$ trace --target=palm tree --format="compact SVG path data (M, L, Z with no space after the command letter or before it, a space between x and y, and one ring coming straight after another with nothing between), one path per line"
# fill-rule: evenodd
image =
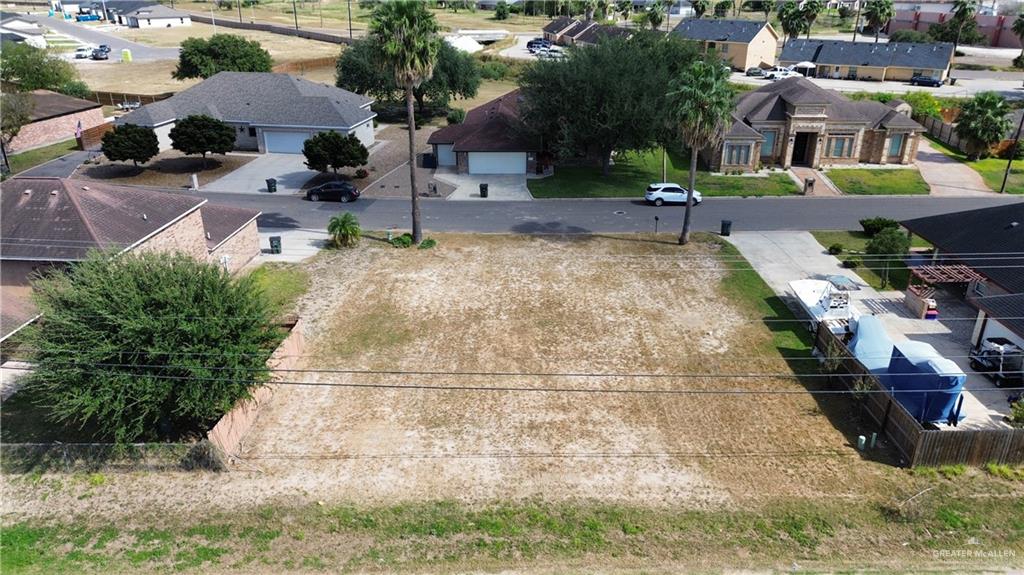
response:
M378 57L382 65L393 73L397 85L405 90L409 147L409 172L411 188L412 214L412 241L417 244L422 240L422 234L416 182L416 169L414 91L423 82L431 78L439 50L438 25L433 15L427 8L425 3L415 0L396 0L382 3L375 9L370 25L370 35L379 52Z
M361 228L355 215L349 212L345 212L338 216L333 216L329 221L327 229L332 238L332 241L335 247L353 247L358 244L361 237Z
M696 18L699 19L705 14L708 9L710 4L709 0L691 0L691 7L694 12Z
M1010 109L1003 97L995 92L983 92L976 95L962 105L957 125L955 130L957 134L966 145L969 159L977 159L988 155L991 146L1001 141L1013 126L1009 116Z
M762 0L760 3L760 9L763 13L765 18L765 22L768 21L772 10L774 6L773 2L769 0Z
M957 37L954 43L954 55L959 43L963 28L967 20L973 18L978 6L978 0L954 0L952 8L954 19L958 22Z
M585 20L589 21L593 19L594 14L597 7L597 0L581 0L581 3L584 10Z
M691 152L688 190L695 190L698 153L700 149L710 146L715 148L722 138L733 107L733 92L728 83L729 73L717 60L698 60L682 71L676 79L672 81L667 96L670 108L670 118L679 131L681 141ZM681 245L688 243L689 239L693 194L689 193L687 199L682 230L678 240Z
M615 6L615 12L622 16L622 20L628 20L632 12L633 8L632 0L619 0Z
M1019 38L1022 47L1020 58L1024 62L1024 14L1020 14L1014 21L1011 28L1012 32Z
M893 0L869 0L866 4L864 10L864 16L873 29L876 43L878 42L880 30L893 18L894 14Z
M807 0L801 10L802 15L806 22L806 31L808 39L812 27L819 14L824 10L824 4L819 0Z
M788 43L788 40L797 37L802 32L806 22L805 18L797 4L792 0L789 0L780 6L778 12L780 24L786 37L784 41L784 45Z
M650 5L646 14L646 20L650 25L652 30L658 30L658 29L664 20L664 6L659 2L655 2Z

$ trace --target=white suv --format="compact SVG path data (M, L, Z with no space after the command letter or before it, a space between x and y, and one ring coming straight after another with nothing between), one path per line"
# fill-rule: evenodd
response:
M648 203L658 206L668 203L686 203L688 192L684 187L674 183L652 183L646 188L645 199ZM702 197L700 192L695 190L693 193L693 200L695 206L702 202Z
M769 80L779 80L791 77L799 76L800 74L796 72L791 68L774 67L766 73L764 77Z

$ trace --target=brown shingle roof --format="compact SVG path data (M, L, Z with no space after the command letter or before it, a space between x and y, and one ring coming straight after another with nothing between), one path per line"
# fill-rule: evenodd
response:
M28 93L34 104L30 118L30 123L101 107L99 103L68 96L47 90L39 89Z
M543 31L544 33L558 34L576 22L573 18L567 17L559 17L543 27Z
M206 243L209 250L213 250L237 232L244 226L261 215L260 211L221 205L214 205L206 203L200 209L204 229L206 234Z
M524 127L519 117L520 90L517 89L469 111L463 123L444 127L430 135L428 144L453 144L453 150L457 152L482 151L537 151L541 148L538 141L524 134Z
M51 178L15 178L4 183L0 208L0 259L43 261L76 261L84 259L90 250L100 249L126 250L204 204L205 199L183 195L133 188L110 186L101 183Z

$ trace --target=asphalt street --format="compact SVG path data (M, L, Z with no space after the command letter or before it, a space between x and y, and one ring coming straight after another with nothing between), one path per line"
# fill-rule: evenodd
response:
M420 203L424 227L428 230L497 233L608 233L653 231L657 222L660 231L675 230L681 226L683 207L658 207L646 205L642 200L539 200L524 202L495 202L481 201L453 202L437 199L422 199ZM845 197L831 198L708 198L694 210L694 230L717 231L722 220L732 220L734 230L774 230L859 229L859 219L876 216L905 219L1024 201L1020 196L979 198L884 197ZM343 211L352 211L365 229L408 229L410 222L410 202L406 199L364 199L348 204L308 202L296 196L250 195L198 192L212 202L256 209L264 212L258 222L261 228L324 230L330 218Z
M111 47L111 60L120 60L121 49L131 49L133 60L177 60L179 53L179 48L156 48L125 40L119 36L71 22L67 22L57 17L49 17L42 15L24 16L24 17L60 33L73 37L88 45L95 46L106 44Z

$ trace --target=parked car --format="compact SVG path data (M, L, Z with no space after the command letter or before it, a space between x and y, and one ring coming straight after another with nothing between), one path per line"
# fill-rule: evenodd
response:
M779 80L787 78L800 76L801 75L790 68L774 67L765 74L765 78L769 80Z
M76 49L74 53L74 59L85 59L91 57L92 51L93 53L93 48L83 46Z
M745 75L749 77L761 77L765 76L765 72L762 68L758 67L752 67L745 70Z
M531 53L536 51L542 48L548 48L552 46L551 42L542 38L535 38L527 42L527 48Z
M102 18L97 14L80 14L76 16L76 21L81 22L94 21L98 21Z
M684 187L674 183L653 183L648 186L644 197L647 202L656 206L661 206L667 203L686 203L688 192ZM699 205L702 201L702 197L700 192L695 190L693 194L694 205Z
M96 49L91 52L90 58L93 60L109 60L109 54L99 49Z
M911 78L910 83L911 85L915 85L935 87L940 87L944 85L944 80L934 77L922 75L916 75Z
M315 202L323 200L332 201L339 201L344 204L353 201L359 198L360 194L359 190L349 182L339 181L332 181L314 187L307 190L305 197L307 200Z
M112 51L109 45L105 44L100 44L97 49L98 50L102 51L108 54Z

